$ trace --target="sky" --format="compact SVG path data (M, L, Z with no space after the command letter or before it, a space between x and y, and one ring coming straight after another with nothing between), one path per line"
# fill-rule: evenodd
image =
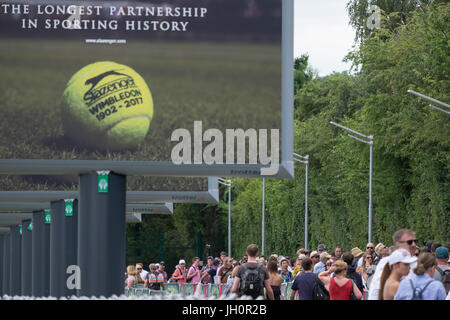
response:
M348 52L352 50L355 33L353 29L348 23L349 20L345 6L349 0L294 0L294 57L298 57L305 53L309 53L309 64L318 72L319 76L326 76L334 71L341 72L350 68L350 64L342 62L342 60Z

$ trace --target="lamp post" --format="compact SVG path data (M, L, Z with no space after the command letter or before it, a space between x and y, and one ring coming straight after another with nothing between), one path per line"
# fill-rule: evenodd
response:
M305 164L305 213L304 230L305 236L304 234L305 244L305 249L308 249L308 197L308 173L309 159L309 155L303 156L296 153L293 153L294 156L293 159L294 160L301 163Z
M261 254L264 255L265 243L265 177L263 177L262 186L262 243Z
M362 139L350 134L347 134L350 138L369 145L370 149L370 162L369 167L370 165L369 174L369 206L368 211L369 211L368 234L368 243L372 242L372 175L373 169L372 171L373 163L373 135L367 136L356 131L348 128L342 125L336 123L330 120L330 124L331 124L345 130L364 138Z
M412 90L408 90L407 92L426 100L430 102L435 103L443 107L450 109L450 105L433 98L427 96ZM437 107L431 104L429 106L434 109L450 115L450 111Z
M228 186L229 190L228 197L228 256L230 257L232 256L231 251L231 180L226 180L222 178L218 178L218 182L223 185Z

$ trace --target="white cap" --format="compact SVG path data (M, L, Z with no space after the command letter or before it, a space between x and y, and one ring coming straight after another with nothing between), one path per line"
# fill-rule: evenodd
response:
M306 255L304 254L299 254L298 259L305 259L306 257Z
M179 259L179 264L186 264L185 260L181 259L180 261Z
M415 262L417 259L417 257L412 257L408 251L404 249L397 249L399 250L395 250L389 257L389 265L391 266L396 263L402 262L403 263L407 263L409 264Z

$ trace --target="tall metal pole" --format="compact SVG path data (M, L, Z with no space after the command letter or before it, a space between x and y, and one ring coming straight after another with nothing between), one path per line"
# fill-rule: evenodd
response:
M370 159L369 188L369 222L368 231L369 229L368 238L368 243L372 243L372 177L373 157L373 141L370 141L369 145L370 147Z
M231 180L228 180L229 186L228 205L228 256L231 257L232 257L231 248Z
M305 232L305 236L304 234L305 240L305 249L308 249L308 231L309 233L308 226L308 171L309 161L306 161L305 182L305 227L304 225Z
M373 156L373 139L374 139L373 135L367 136L363 134L332 121L330 123L345 130L360 136L364 138L369 140L369 141L356 137L350 134L348 134L349 137L360 142L370 145L370 159L369 180L369 205L368 212L369 210L368 233L368 243L372 242L372 178Z
M265 250L265 177L263 177L262 196L262 243L261 254L264 255Z

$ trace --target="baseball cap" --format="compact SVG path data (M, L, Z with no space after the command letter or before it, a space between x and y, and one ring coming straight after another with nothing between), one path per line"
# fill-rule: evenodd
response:
M415 262L417 259L417 257L412 257L408 251L404 249L397 249L399 250L395 250L389 257L389 265L391 266L396 263L402 262L403 263L407 263L409 264Z
M320 260L324 259L325 258L331 258L331 255L326 252L323 252L320 256Z
M179 260L179 264L186 264L185 260L181 259Z
M323 244L319 244L317 248L317 251L324 250L326 250L326 246Z
M312 258L316 256L319 257L320 256L318 252L316 251L312 251L310 255L311 259Z
M448 248L443 246L439 247L438 247L435 252L435 255L437 259L447 259L449 257Z
M218 266L220 264L220 260L216 259L214 259L212 263L214 266Z
M166 262L162 261L158 263L161 265L165 265L165 263Z
M212 256L208 256L207 259L209 259L213 260L214 258Z

